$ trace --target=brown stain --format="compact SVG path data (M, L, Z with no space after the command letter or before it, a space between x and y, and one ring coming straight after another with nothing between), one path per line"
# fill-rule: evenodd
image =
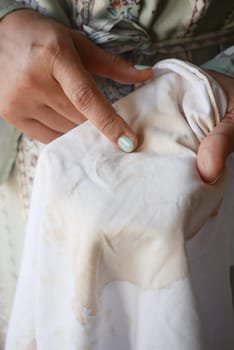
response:
M84 254L84 259L81 260L81 255L75 262L77 271L76 276L75 293L73 303L73 308L78 320L85 326L86 320L91 318L97 314L103 289L110 283L116 281L127 281L142 288L143 290L147 290L167 287L172 282L185 278L188 274L188 269L183 246L179 237L183 235L179 232L172 237L170 241L160 243L156 242L145 235L142 240L137 240L135 234L123 232L115 239L106 239L106 235L97 235L95 241L89 240L86 241L86 246L80 247ZM157 264L156 258L157 254L161 254ZM129 247L131 247L131 255L129 255Z

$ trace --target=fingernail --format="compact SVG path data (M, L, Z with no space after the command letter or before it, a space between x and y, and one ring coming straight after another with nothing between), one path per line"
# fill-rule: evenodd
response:
M199 167L201 176L205 182L209 185L213 185L218 182L221 176L221 172L222 168L220 169L218 168L217 170L217 163L215 164L212 156L209 150L204 149L202 154L202 158L200 158ZM214 178L214 174L219 174L217 175Z
M137 65L134 65L134 68L137 70L143 70L148 68L152 68L149 66L139 64L135 64Z
M128 153L133 151L134 147L134 143L132 139L127 136L123 136L119 137L119 138L117 142L120 147L123 151Z
M214 180L207 182L209 185L213 185L213 184L217 183L220 178L220 175L218 175Z

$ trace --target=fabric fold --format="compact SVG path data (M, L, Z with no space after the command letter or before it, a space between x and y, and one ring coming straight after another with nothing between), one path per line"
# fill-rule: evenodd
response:
M226 102L225 94L215 81L195 66L175 59L158 62L154 67L154 77L142 87L114 104L115 109L126 119L139 136L140 144L136 152L128 154L119 151L88 121L45 147L39 160L33 191L22 266L8 334L6 350L26 350L30 348L38 350L74 350L165 349L192 350L209 349L203 329L192 287L185 249L185 241L197 233L219 206L223 195L224 173L215 185L204 184L196 169L196 155L200 142L220 121L225 112Z

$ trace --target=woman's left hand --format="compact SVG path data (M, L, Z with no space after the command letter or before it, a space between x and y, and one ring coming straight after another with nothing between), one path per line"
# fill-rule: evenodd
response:
M201 176L206 182L211 183L215 182L223 168L225 164L226 159L230 153L234 152L234 79L230 77L220 73L209 70L206 72L213 77L221 86L226 93L227 99L228 104L225 116L222 120L206 138L201 143L198 151L197 160L197 165Z

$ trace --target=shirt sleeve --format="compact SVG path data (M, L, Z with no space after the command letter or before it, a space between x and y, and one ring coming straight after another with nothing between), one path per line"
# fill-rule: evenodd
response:
M222 73L231 77L234 78L234 45L219 54L215 57L202 65L202 67L208 69Z
M0 20L9 13L16 10L21 9L26 9L26 8L34 10L46 16L50 17L67 26L72 27L72 9L69 1L65 0L48 0L43 3L43 7L36 2L32 2L28 3L22 0L15 1L11 0L0 0Z
M1 19L9 13L13 11L18 9L22 9L26 7L25 6L24 4L17 3L16 1L8 0L1 0L0 3L0 19Z

